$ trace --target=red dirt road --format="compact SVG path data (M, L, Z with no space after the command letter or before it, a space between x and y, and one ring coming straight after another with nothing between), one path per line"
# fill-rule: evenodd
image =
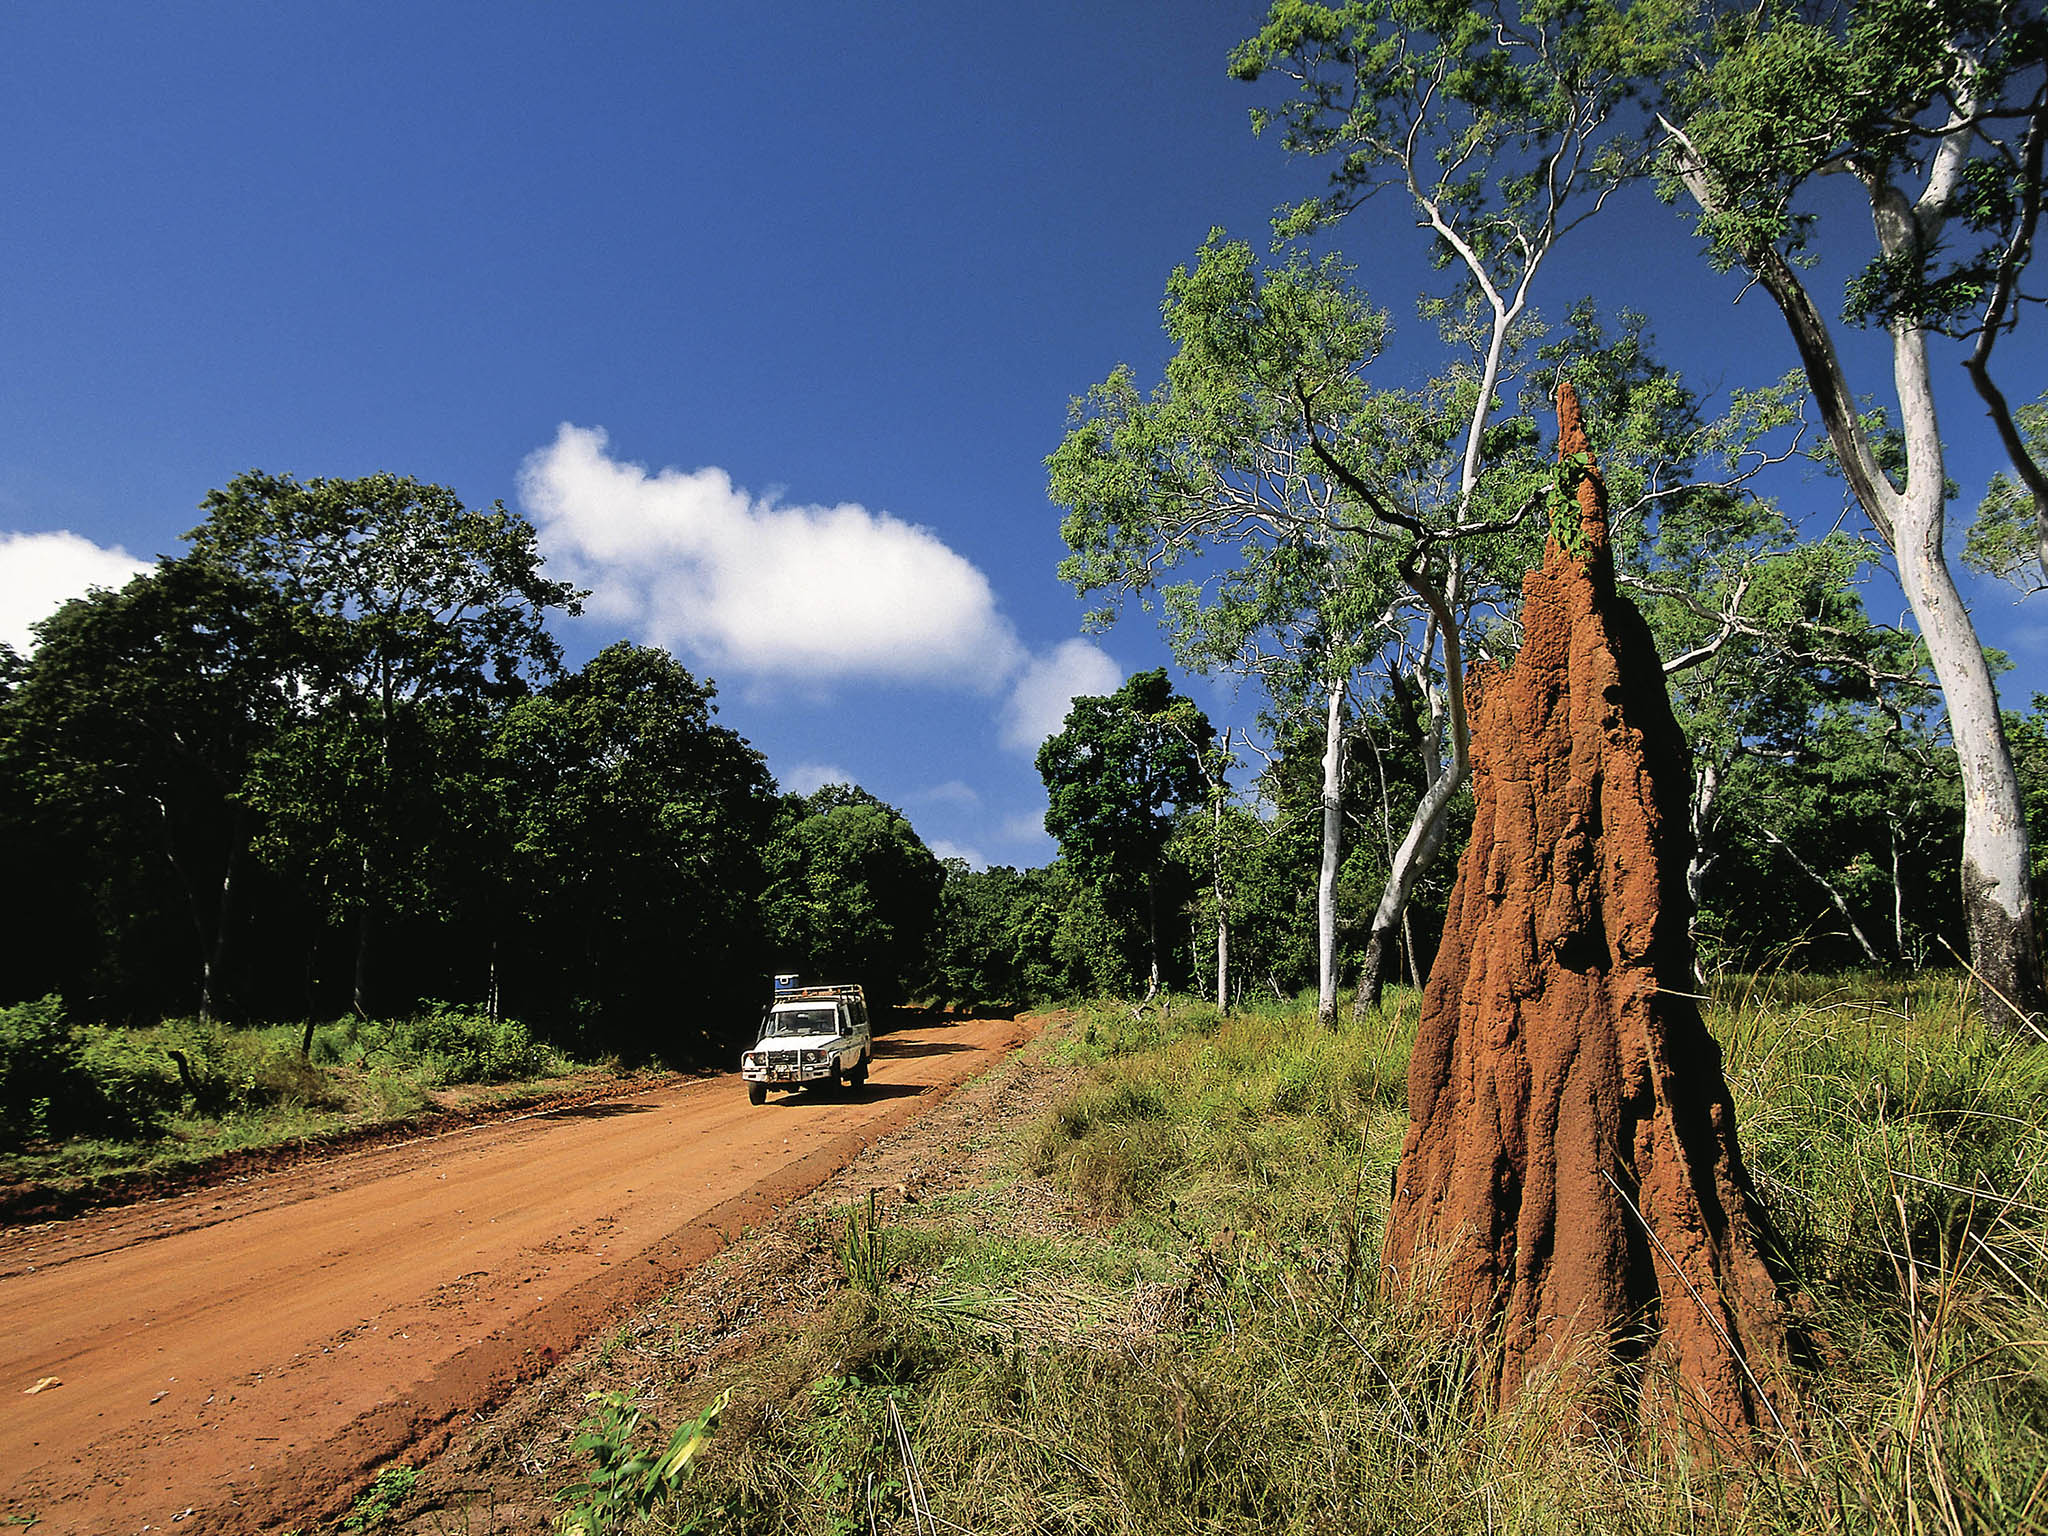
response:
M868 1089L840 1098L805 1093L752 1108L737 1077L700 1080L367 1151L78 1220L0 1233L0 1518L36 1513L48 1533L275 1531L335 1513L374 1467L405 1453L435 1450L454 1426L718 1250L728 1236L821 1182L869 1141L905 1123L1030 1034L1030 1023L982 1020L901 1031L880 1041Z

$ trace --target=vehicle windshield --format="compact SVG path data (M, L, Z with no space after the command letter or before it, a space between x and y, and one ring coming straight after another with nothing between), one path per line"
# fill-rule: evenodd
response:
M777 1037L815 1035L835 1035L839 1033L837 1011L831 1005L798 1009L778 1010L770 1014L763 1031L764 1037Z

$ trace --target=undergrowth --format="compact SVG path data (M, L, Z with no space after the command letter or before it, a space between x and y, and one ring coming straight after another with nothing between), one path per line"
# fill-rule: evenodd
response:
M1393 992L1380 1018L1322 1033L1309 1010L1277 1005L1224 1018L1195 1002L1082 1009L1049 1048L1079 1071L1079 1086L1014 1146L1010 1179L932 1207L848 1211L839 1258L849 1283L778 1367L741 1384L724 1441L653 1529L822 1534L956 1528L981 1533L1794 1531L2008 1533L2048 1531L2048 1051L1985 1037L1954 983L1737 979L1709 1015L1725 1048L1748 1164L1775 1227L1810 1350L1801 1466L1719 1467L1639 1437L1564 1432L1564 1407L1532 1391L1509 1415L1477 1415L1466 1392L1471 1361L1380 1296L1377 1263L1388 1181L1406 1123L1405 1068L1418 1010L1414 993Z
M438 1092L459 1085L526 1083L594 1069L533 1038L522 1024L435 1003L410 1019L321 1023L309 1032L299 1023L250 1028L185 1018L146 1028L77 1024L67 1019L55 998L0 1008L0 1180L23 1183L89 1180L113 1174L167 1169L229 1153L410 1118L430 1106Z

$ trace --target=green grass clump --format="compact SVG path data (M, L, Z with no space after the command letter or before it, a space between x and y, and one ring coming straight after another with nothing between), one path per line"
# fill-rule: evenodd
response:
M1776 1232L1792 1305L1807 1335L1800 1457L1761 1467L1720 1467L1645 1434L1591 1434L1538 1384L1506 1415L1476 1411L1466 1346L1426 1328L1380 1293L1378 1259L1390 1174L1406 1124L1405 1077L1418 999L1398 991L1378 1018L1322 1032L1309 1009L1268 1007L1229 1015L1187 1002L1083 1008L1047 1051L1079 1073L1073 1092L1015 1141L1014 1176L881 1235L892 1261L886 1285L848 1290L794 1353L795 1389L762 1391L734 1408L735 1432L663 1528L802 1535L869 1529L911 1528L920 1495L941 1522L980 1533L1467 1532L2048 1532L2048 1050L1983 1035L1965 992L1937 976L1901 982L1736 978L1708 1018L1724 1049L1748 1163ZM894 1401L912 1453L905 1460L886 1421Z

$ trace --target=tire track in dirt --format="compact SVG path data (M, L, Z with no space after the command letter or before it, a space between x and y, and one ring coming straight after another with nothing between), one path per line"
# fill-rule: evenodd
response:
M48 1532L272 1530L329 1513L370 1468L410 1451L432 1452L463 1418L484 1410L613 1318L651 1298L750 1224L822 1182L872 1140L901 1126L1032 1033L1028 1022L979 1020L899 1032L878 1042L875 1076L866 1093L839 1099L804 1094L752 1108L737 1077L702 1080L288 1170L248 1185L10 1234L0 1282L0 1512L39 1515ZM30 1396L24 1389L47 1376L64 1384Z

